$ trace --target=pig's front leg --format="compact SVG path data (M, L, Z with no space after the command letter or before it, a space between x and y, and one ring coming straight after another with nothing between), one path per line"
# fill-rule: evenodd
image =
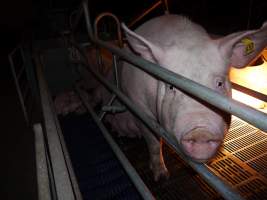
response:
M143 125L141 129L146 142L148 147L150 159L150 168L152 171L154 176L154 180L157 181L161 178L167 178L169 177L169 173L166 167L163 159L162 150L162 141L158 141L158 139L145 127Z

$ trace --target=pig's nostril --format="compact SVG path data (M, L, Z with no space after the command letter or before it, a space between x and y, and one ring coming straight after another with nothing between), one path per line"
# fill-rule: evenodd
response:
M190 140L185 140L185 142L187 142L189 144L194 144L196 141L192 139L188 139Z
M181 145L184 152L187 155L193 160L199 162L205 162L215 155L219 146L220 146L221 140L217 138L216 139L214 134L202 129L196 129L186 134L181 140Z

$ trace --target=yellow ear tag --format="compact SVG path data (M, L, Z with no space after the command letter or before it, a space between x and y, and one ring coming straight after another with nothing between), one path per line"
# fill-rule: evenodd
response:
M241 41L245 46L245 50L244 55L247 55L253 52L255 48L254 46L254 42L250 39L249 38L245 38Z

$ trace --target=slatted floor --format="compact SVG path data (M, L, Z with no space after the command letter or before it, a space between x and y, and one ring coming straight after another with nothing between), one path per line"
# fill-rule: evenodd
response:
M215 173L241 192L242 195L246 197L246 199L256 200L267 199L267 160L265 159L267 156L267 134L261 131L241 120L233 116L232 122L229 133L227 135L224 141L224 144L219 155L208 165Z
M249 125L236 117L233 117L232 123L230 131L226 137L220 152L207 166L215 173L239 191L246 199L253 200L267 199L267 163L266 159L267 155L267 134ZM112 133L116 141L138 172L145 183L150 189L156 199L165 200L173 199L180 200L211 199L223 199L210 187L189 167L166 145L164 145L164 159L171 175L169 180L163 180L158 183L155 183L148 165L148 157L147 148L143 139L130 139L123 137L120 138L116 137L116 133ZM75 131L66 135L67 144L72 151L71 156L74 163L75 171L78 177L81 187L82 193L88 196L93 190L97 191L101 194L111 194L111 196L105 195L98 197L92 199L135 199L132 196L136 191L131 188L132 194L127 196L120 195L120 191L127 193L122 189L113 189L108 187L115 186L115 182L119 184L119 188L123 187L130 188L130 183L123 182L121 178L124 172L115 171L113 172L105 169L117 164L111 160L101 165L95 165L95 169L88 168L88 160L92 160L98 157L103 157L109 149L105 147L105 151L96 152L89 149L88 146L102 146L96 143L100 140L87 135L92 134L89 130L85 133L82 127L77 128L77 126L84 126L88 122L93 123L87 116L71 116L64 122L68 124L63 130L70 129ZM98 175L101 179L100 183L96 180L97 176L93 177L92 174ZM110 177L106 175L100 174L104 171L110 172ZM92 179L98 183L94 186L88 186L93 183ZM79 164L75 164L78 156L79 160ZM83 137L77 137L77 135L83 135ZM81 133L77 134L77 130L79 130ZM73 144L80 147L71 146ZM112 192L108 192L109 188ZM73 125L73 120L76 121ZM137 194L137 199L140 198ZM91 171L96 170L96 172Z

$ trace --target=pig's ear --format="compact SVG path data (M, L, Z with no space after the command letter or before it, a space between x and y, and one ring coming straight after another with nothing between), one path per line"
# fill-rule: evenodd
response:
M259 55L262 50L267 46L267 22L265 22L261 28L257 30L245 31L240 32L231 34L222 38L218 40L219 44L219 48L223 55L225 56L229 59L230 65L237 68L241 68L247 66L255 57Z
M123 22L121 25L123 30L124 30L128 41L133 50L139 54L144 58L153 62L153 61L158 63L158 62L163 54L164 51L158 46L147 40L141 36L130 30L127 27Z

